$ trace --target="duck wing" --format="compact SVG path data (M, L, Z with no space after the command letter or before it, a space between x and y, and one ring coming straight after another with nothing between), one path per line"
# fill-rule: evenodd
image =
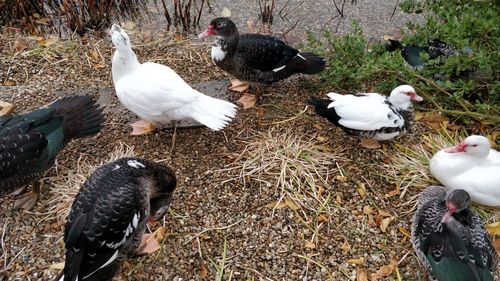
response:
M282 41L274 37L266 35L256 34L245 34L240 35L236 51L238 56L243 57L248 67L264 72L275 70L285 66L289 63L298 55L300 51L286 44Z
M92 276L91 280L107 280L113 276L118 267L118 262L138 234L142 234L146 220L146 207L141 200L142 196L138 182L117 172L113 169L119 170L119 168L109 165L96 170L90 179L83 185L74 202L66 225L64 239L67 251L63 278L59 279L67 281L82 280Z
M404 120L400 113L388 102L386 98L378 94L373 93L354 95L342 95L334 93L327 94L332 101L328 107L329 108L334 108L340 119L338 123L343 126L351 129L369 131L389 127L400 127L404 125Z

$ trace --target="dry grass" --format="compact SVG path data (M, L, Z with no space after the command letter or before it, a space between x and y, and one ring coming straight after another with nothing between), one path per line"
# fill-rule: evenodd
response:
M279 199L269 207L275 208L281 208L286 206L294 210L309 210L316 213L321 212L331 213L329 210L331 206L329 202L332 198L322 195L327 194L334 176L339 173L339 164L345 161L340 152L323 145L317 145L314 138L306 139L287 129L276 127L266 132L252 132L253 136L250 141L242 141L247 145L244 149L228 167L219 171L223 172L234 173L233 177L221 183L234 181L242 183L245 187L252 182L258 183L261 188L270 188L275 187L279 193Z
M49 207L47 212L42 214L45 215L44 220L55 218L58 221L64 221L69 214L74 198L83 184L95 169L102 165L113 161L123 157L130 157L135 155L133 147L128 146L121 143L114 151L110 152L107 159L96 165L90 164L87 159L79 158L75 168L71 169L64 169L65 173L58 172L56 176L46 179L51 183L50 194L50 198L46 204Z

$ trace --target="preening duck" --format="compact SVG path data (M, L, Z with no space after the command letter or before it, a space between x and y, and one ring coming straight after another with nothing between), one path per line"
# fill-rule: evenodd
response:
M20 115L8 115L0 116L0 196L6 195L13 192L17 189L23 189L25 185L38 179L53 163L55 158L68 142L74 139L92 135L98 133L103 126L105 120L101 109L90 96L75 96L62 98L44 108ZM36 203L38 192L38 185L34 184L35 190L25 195L16 202L16 206L29 209Z
M454 189L462 189L468 192L474 202L490 206L500 207L500 152L491 148L489 141L486 137L475 135L471 135L454 147L443 149L436 153L430 160L430 172L440 183L449 188Z
M63 272L54 280L61 281L71 281L82 280L97 281L112 280L113 276L118 272L125 257L135 252L144 233L148 219L161 220L168 210L176 184L176 178L174 172L166 166L144 159L133 157L120 159L99 167L82 186L74 201L65 227L64 236L66 251L66 258Z
M230 74L243 81L255 82L265 84L269 84L286 78L294 74L300 73L307 74L315 74L321 72L325 67L325 60L321 57L311 53L302 52L286 44L282 41L272 36L257 34L244 34L240 35L236 26L229 18L220 17L212 20L207 30L200 34L198 38L205 38L211 36L216 36L217 38L212 47L211 55L213 60L216 65ZM244 91L248 86L247 82L239 81L231 88L237 90Z
M329 99L323 99L312 97L307 102L314 106L317 114L328 119L333 124L341 128L349 134L366 138L377 140L388 140L397 136L410 130L414 120L414 109L411 101L421 101L424 99L417 95L415 89L408 85L402 85L395 88L388 97L375 93L364 93L353 95L342 95L335 93L328 93Z
M175 72L167 66L150 62L140 64L132 49L129 37L120 26L114 24L109 32L116 50L112 60L112 73L113 81L118 98L125 107L140 117L142 120L132 124L133 130L132 135L139 135L153 131L156 126L169 123L178 120L193 119L215 131L220 130L226 126L236 114L236 106L229 102L207 96L192 88Z
M494 273L497 269L497 255L490 238L479 215L469 208L471 198L467 192L460 189L450 190L444 187L436 186L430 186L421 193L418 200L418 206L412 220L411 240L418 257L427 270L432 273L438 281L494 281Z

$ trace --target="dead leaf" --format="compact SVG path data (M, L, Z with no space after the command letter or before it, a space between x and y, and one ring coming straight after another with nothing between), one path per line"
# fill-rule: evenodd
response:
M358 269L356 273L356 281L368 281L368 275L369 273L364 269Z
M319 135L316 137L319 142L325 142L329 140L329 138L327 137L319 136Z
M342 250L346 253L347 253L351 251L351 245L347 242L349 241L345 240L341 247Z
M369 139L363 138L360 142L360 146L364 147L365 148L372 149L376 149L381 147L381 145L378 141L373 139Z
M386 231L389 225L394 219L394 217L388 217L383 219L382 220L380 226L379 226L381 230L385 233L386 233Z
M281 209L287 206L283 201L279 201L281 202L272 202L266 205L266 207L270 208L271 209Z
M336 196L336 200L335 200L338 204L342 204L342 202L343 202L341 197L340 194L337 194Z
M267 110L263 107L256 107L256 112L257 116L262 117L263 117L266 111Z
M293 210L297 210L301 208L300 206L296 204L294 200L293 200L287 196L287 197L284 198L284 201L287 206L291 209Z
M322 130L322 126L318 124L315 124L312 126L318 130Z
M59 38L55 37L50 37L46 39L42 38L38 40L37 40L39 45L43 47L48 47L58 42L59 40Z
M342 183L347 182L347 178L344 176L338 175L337 177L336 175L336 180L340 181L338 182L344 182Z
M203 261L201 264L200 272L199 274L202 279L205 279L208 275L208 271Z
M352 264L360 265L364 264L364 258L362 257L355 259L349 259L347 262L347 263Z
M410 231L403 227L399 227L399 231L406 237L410 237L411 234Z
M494 236L500 235L500 222L496 222L486 225L486 229L491 236L496 237Z
M22 39L17 39L16 41L15 39L14 45L14 49L15 47L16 51L20 52L26 49L27 47L27 42Z
M144 233L141 241L136 251L136 255L141 255L150 254L160 249L161 247L159 243L164 237L166 233L166 229L162 226L159 227L159 228L152 233L145 234Z
M3 82L3 85L6 86L15 86L16 84L16 82L11 80L7 80Z
M395 187L397 188L384 195L385 198L389 198L400 194L402 192L398 189L400 188Z
M359 183L357 186L357 190L360 195L363 199L366 197L366 188L364 183Z
M320 215L319 215L317 219L318 223L324 223L329 221L329 218L326 216L322 214Z
M231 17L231 13L230 9L229 9L226 7L224 7L221 13L221 16L224 17Z
M254 107L257 100L255 95L244 93L240 99L237 101L242 104L244 109L248 109Z
M500 250L500 238L495 238L493 242L494 246L494 247L498 253Z
M379 209L378 212L380 216L384 217L388 217L392 216L391 214L383 210Z
M305 248L314 249L316 248L316 245L314 243L307 241L305 241L304 246Z
M136 25L135 22L131 21L126 22L122 27L126 30L130 30L128 31L135 29Z
M431 127L436 130L438 130L442 128L442 127L446 127L449 122L449 120L439 112L427 112L423 114L423 116L420 121L426 123Z
M363 212L365 215L369 215L373 213L373 208L372 210L371 206L367 205L363 207Z
M375 273L371 275L371 280L377 280L380 278L386 277L392 274L396 269L398 265L397 261L391 259L390 264L388 265L383 266Z
M255 33L256 30L255 25L253 21L254 20L248 19L247 22L247 29L249 33Z
M96 51L92 49L93 50L89 50L88 55L91 59L95 61L99 61L100 59L100 58L97 51Z
M50 269L59 270L63 270L65 265L65 262L58 262L60 263L55 263L50 265L49 267Z

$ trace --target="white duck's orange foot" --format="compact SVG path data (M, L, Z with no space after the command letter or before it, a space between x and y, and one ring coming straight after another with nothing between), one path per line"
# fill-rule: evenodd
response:
M29 210L35 206L37 202L38 198L38 193L34 191L32 191L23 195L16 199L14 203L14 208L16 209L20 209Z
M14 111L15 107L13 104L2 101L0 101L0 116L4 115L8 115Z
M231 81L231 85L229 88L230 90L240 92L242 93L248 90L249 86L249 84L247 81L243 81L236 79L232 79Z
M372 149L376 149L381 147L381 143L380 145L379 141L372 139L362 138L360 142L360 145L365 148Z
M154 124L150 122L142 120L137 121L137 122L130 124L133 130L132 129L131 135L143 135L154 131L156 128Z

